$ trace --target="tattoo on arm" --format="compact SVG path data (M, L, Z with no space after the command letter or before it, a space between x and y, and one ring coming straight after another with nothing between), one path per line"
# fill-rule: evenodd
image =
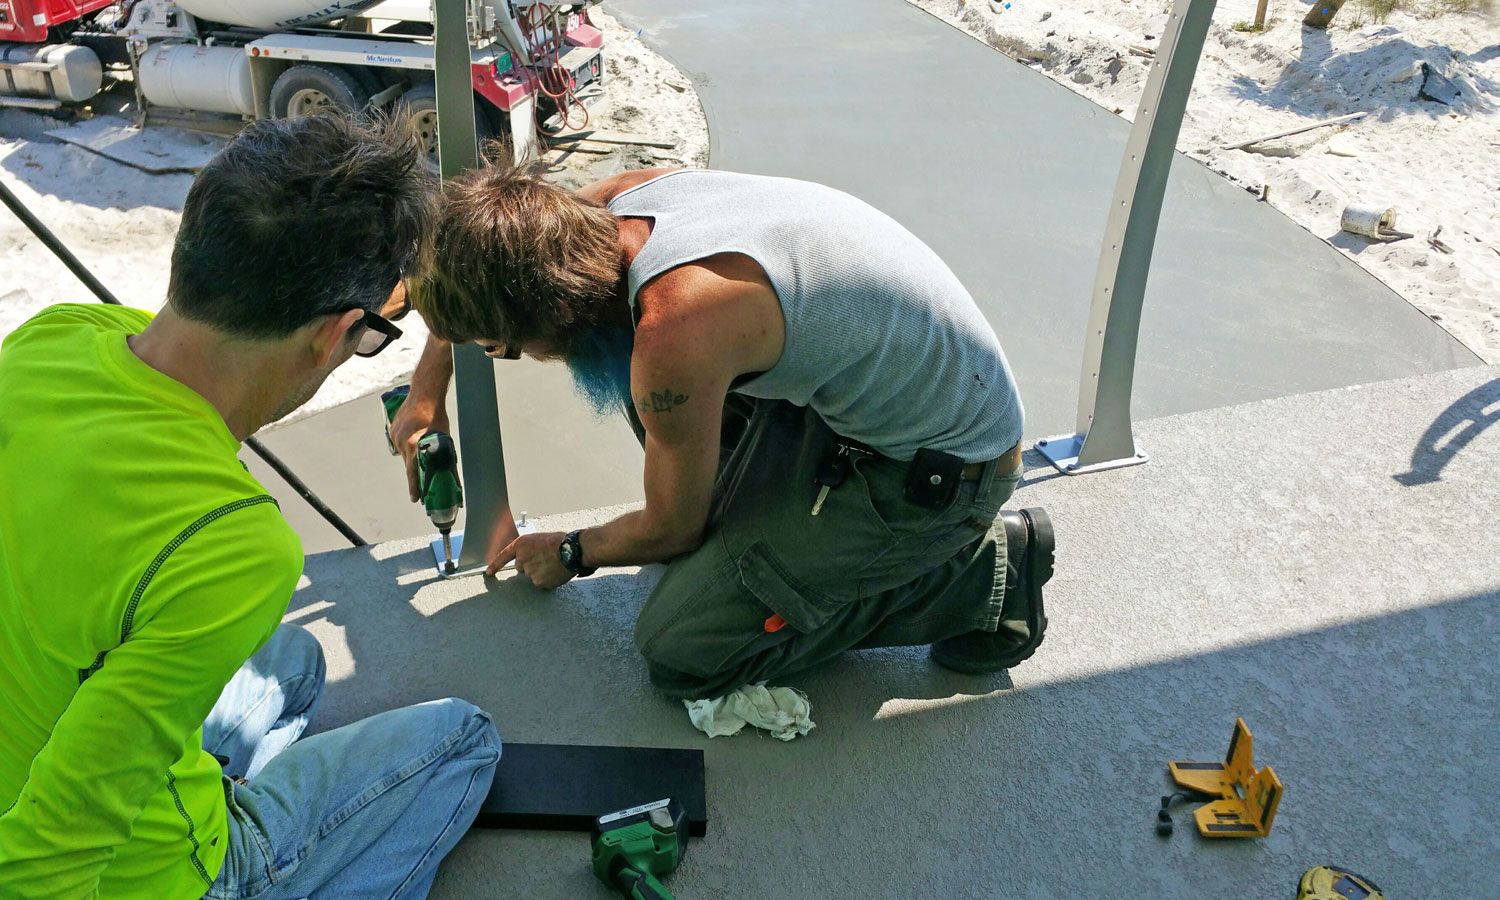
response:
M673 392L670 388L661 392L651 391L637 400L637 406L643 412L666 413L683 404L689 399L687 395Z

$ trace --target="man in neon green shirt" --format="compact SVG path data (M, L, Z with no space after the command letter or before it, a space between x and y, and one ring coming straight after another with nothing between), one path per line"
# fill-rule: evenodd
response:
M52 307L15 331L0 348L0 897L403 897L424 895L440 860L464 833L490 787L500 743L487 714L454 698L408 707L298 741L323 682L322 653L307 631L279 623L302 570L302 548L273 501L236 458L241 440L308 400L331 371L356 352L372 356L400 332L388 319L406 308L404 281L418 263L433 204L414 140L403 131L319 117L252 125L201 173L189 193L174 251L167 306L159 314L95 305Z

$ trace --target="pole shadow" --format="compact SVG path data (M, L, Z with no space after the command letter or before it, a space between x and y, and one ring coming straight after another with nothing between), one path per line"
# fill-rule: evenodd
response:
M1478 436L1500 420L1500 377L1472 390L1444 410L1424 433L1413 452L1410 470L1393 475L1394 480L1409 487L1440 481L1443 469Z

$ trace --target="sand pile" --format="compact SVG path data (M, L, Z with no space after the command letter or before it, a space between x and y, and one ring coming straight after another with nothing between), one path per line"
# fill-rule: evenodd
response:
M1355 1L1346 6L1327 32L1301 27L1310 5L1304 0L1272 0L1266 31L1236 31L1254 17L1255 0L1222 0L1216 10L1179 140L1179 149L1258 195L1268 187L1268 202L1374 274L1489 362L1500 362L1500 20L1479 11L1419 17L1399 12L1378 23ZM1133 118L1171 3L1166 0L911 0L920 6L1127 119ZM1396 208L1399 228L1416 238L1377 245L1339 231L1340 212L1353 201ZM1241 150L1224 150L1222 146L1354 112L1366 112L1364 119ZM1450 104L1421 98L1422 65L1451 82ZM1427 241L1436 232L1440 248Z

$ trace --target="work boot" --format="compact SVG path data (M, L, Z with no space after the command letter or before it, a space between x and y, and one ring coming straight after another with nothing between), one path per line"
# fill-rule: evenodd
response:
M1044 613L1042 587L1053 575L1055 542L1051 520L1044 509L1031 508L1018 511L1001 511L996 524L1003 526L1007 549L1006 584L999 625L996 631L972 631L934 643L931 648L931 658L946 668L969 674L987 674L1007 669L1031 657L1044 638L1047 621Z

